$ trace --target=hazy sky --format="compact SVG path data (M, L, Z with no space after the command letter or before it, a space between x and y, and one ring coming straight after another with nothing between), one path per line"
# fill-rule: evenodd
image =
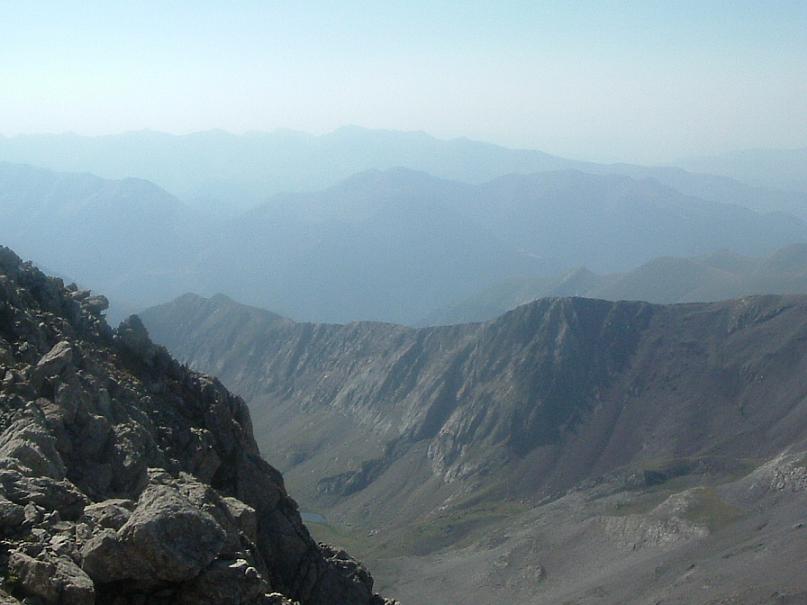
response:
M319 133L344 125L426 131L441 137L464 136L595 160L663 161L681 156L751 147L807 147L807 0L586 2L582 1L407 1L253 2L101 1L61 2L0 0L0 134L73 131L88 135L146 128L174 132L220 128L237 131L290 128Z

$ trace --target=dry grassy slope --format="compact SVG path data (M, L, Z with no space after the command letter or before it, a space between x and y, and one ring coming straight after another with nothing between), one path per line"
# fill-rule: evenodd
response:
M382 579L415 604L425 598L450 603L450 593L496 595L569 598L571 602L632 602L612 596L631 585L636 602L656 602L635 596L655 586L665 595L690 594L680 575L656 577L656 566L679 565L682 547L698 549L722 580L711 580L718 595L754 575L719 560L730 548L743 548L752 524L772 523L759 509L780 517L762 554L748 546L762 569L777 567L770 581L787 593L784 554L798 549L787 536L805 496L798 490L746 495L747 474L785 450L802 451L807 433L807 298L766 296L721 303L661 306L580 299L548 299L525 305L489 323L417 330L382 324L319 325L295 324L227 300L186 297L142 315L155 338L197 368L214 373L251 402L261 448L287 475L291 491L308 507L327 513L340 536L375 558L387 558ZM621 572L613 553L638 543L642 558L630 564L650 574L637 584L615 582ZM486 574L500 568L515 570L509 586ZM655 510L669 495L689 503ZM630 522L596 521L602 515L624 517L627 509ZM769 596L747 593L739 603ZM243 329L239 313L251 317L248 329ZM578 563L585 580L570 572ZM705 486L719 492L686 490Z

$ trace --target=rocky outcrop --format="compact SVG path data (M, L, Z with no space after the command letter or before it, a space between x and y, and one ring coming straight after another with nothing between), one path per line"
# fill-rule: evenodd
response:
M600 524L603 530L619 548L630 550L652 547L668 547L677 543L705 537L710 533L705 524L694 522L688 518L696 507L701 497L700 490L688 490L673 495L645 514L631 514L620 516L606 516L595 521Z
M286 493L281 475L260 457L245 404L213 379L189 371L152 343L138 318L132 317L113 331L102 316L107 300L48 277L4 248L0 248L0 587L0 602L74 605L142 603L368 605L386 602L374 594L372 576L347 554L313 542L302 522L295 503Z

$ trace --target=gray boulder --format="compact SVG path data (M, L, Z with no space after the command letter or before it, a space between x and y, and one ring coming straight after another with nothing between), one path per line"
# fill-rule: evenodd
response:
M23 506L10 501L4 497L0 496L0 535L12 531L19 527L25 518L25 510Z
M166 485L150 485L143 493L130 517L114 534L109 529L95 536L81 549L82 567L95 581L103 583L130 579L148 582L182 582L195 577L215 559L225 542L225 532L209 514L197 508L173 487Z
M127 522L135 505L133 501L126 499L111 499L92 504L84 508L82 521L96 525L100 527L117 531Z
M0 492L10 501L20 505L33 504L47 510L59 512L62 518L72 520L78 519L81 515L88 500L69 480L56 481L49 477L32 477L26 476L15 470L0 470Z
M68 557L44 553L35 559L24 553L15 551L9 555L8 569L12 578L25 592L39 597L48 605L95 605L95 590L92 580Z
M252 603L265 594L269 587L266 581L261 577L256 568L243 559L235 560L217 560L212 563L197 577L184 586L179 601L180 605L240 605L244 603Z
M52 376L58 374L65 367L73 361L73 353L72 346L68 341L62 340L56 344L41 358L37 364L37 370L46 376Z
M104 295L94 295L89 297L83 302L83 306L91 313L95 315L99 315L109 307L109 301Z

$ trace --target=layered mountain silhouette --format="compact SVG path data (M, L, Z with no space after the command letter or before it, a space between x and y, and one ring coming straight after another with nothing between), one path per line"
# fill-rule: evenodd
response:
M219 297L208 299L188 295L142 314L155 339L193 367L216 375L251 404L258 443L271 444L270 459L282 469L304 504L331 521L320 530L353 543L382 570L382 586L395 587L406 602L450 603L461 597L481 602L584 602L594 593L607 603L685 602L780 602L799 602L807 593L794 568L807 552L800 538L806 478L807 388L801 378L807 368L807 297L760 296L725 302L662 306L641 302L611 302L579 298L551 298L526 304L488 323L418 329L375 323L338 325L302 324Z
M421 321L420 325L439 325L483 321L492 319L515 307L539 298L557 296L581 296L611 300L640 300L657 303L718 301L756 294L807 294L807 245L795 244L784 248L767 257L745 257L726 250L702 257L684 258L664 257L655 259L629 272L617 274L596 274L583 267L553 278L512 278L494 285L451 307L432 313Z
M42 265L109 294L116 318L125 310L152 305L191 290L209 295L217 292L303 320L346 321L361 319L414 323L438 309L449 307L506 278L553 276L582 265L598 273L628 270L655 257L703 255L727 248L744 255L767 255L784 244L807 241L807 225L789 215L758 213L736 205L712 202L679 193L655 180L567 171L505 176L477 185L454 182L405 169L363 172L321 192L278 195L253 210L231 219L206 219L157 186L135 178L112 181L81 174L64 174L5 163L0 171L0 236Z
M704 156L681 161L682 166L693 170L731 177L760 186L807 193L807 148L797 148L795 149L758 149L744 150L712 156Z
M466 139L441 140L422 132L374 130L351 126L320 136L286 130L238 135L216 130L183 135L144 131L96 137L71 134L0 137L0 161L28 163L63 171L89 172L108 178L141 177L152 181L188 203L224 215L258 205L271 195L289 191L310 191L328 188L356 173L372 169L404 167L448 179L478 184L512 173L526 174L562 170L579 170L591 173L616 174L638 178L653 178L684 193L711 201L739 204L760 211L784 211L807 219L807 194L802 187L799 193L788 193L790 179L767 178L764 187L742 183L749 170L730 172L736 178L693 173L671 167L649 167L627 164L601 164L561 158L540 151L513 149ZM776 164L761 162L774 175ZM697 172L712 172L698 167Z
M117 306L117 316L150 303L157 293L172 290L171 285L182 279L180 268L190 269L206 238L208 223L173 196L150 182L140 179L106 180L89 174L59 173L30 166L0 163L0 240L52 271L106 291ZM198 286L198 282L186 281L183 286Z

